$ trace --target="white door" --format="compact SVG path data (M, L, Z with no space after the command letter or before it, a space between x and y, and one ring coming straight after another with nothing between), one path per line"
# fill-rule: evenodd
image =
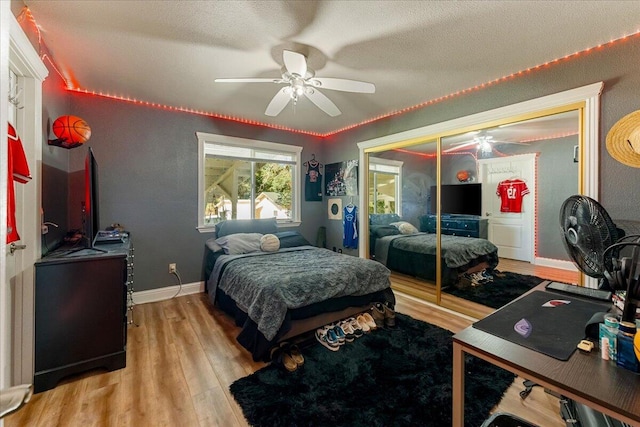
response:
M484 214L488 219L488 239L498 247L498 253L500 257L530 262L534 261L536 179L536 154L525 154L512 156L479 160L479 179L482 184L482 203ZM501 185L500 195L497 194L499 185Z
M1 354L3 361L2 388L13 384L32 383L34 366L34 310L34 262L41 257L40 199L41 187L40 178L43 134L42 117L42 82L49 72L10 11L3 7L2 11L9 24L8 58L3 58L3 76L13 74L12 84L17 86L9 91L9 84L5 85L6 93L16 94L15 104L2 100L8 108L2 109L0 124L5 130L1 135L5 140L2 145L6 151L7 121L12 122L21 140L32 177L31 181L25 184L12 183L15 189L16 223L20 238L15 244L25 247L12 253L9 244L4 247L5 253L2 259L2 306L4 313L1 335L3 336ZM6 213L6 180L1 193L3 209ZM0 171L7 178L6 161ZM5 244L5 234L1 232L0 236Z

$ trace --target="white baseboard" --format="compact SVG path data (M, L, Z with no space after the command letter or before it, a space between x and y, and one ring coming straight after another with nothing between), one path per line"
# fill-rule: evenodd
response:
M181 290L179 285L165 287L161 288L142 291L134 291L133 296L133 300L135 304L141 304L167 300L175 296L182 296L204 292L204 281L194 282L196 283L183 284Z
M539 266L555 268L560 269L577 272L579 271L573 262L561 260L546 258L537 257L535 260L535 265Z

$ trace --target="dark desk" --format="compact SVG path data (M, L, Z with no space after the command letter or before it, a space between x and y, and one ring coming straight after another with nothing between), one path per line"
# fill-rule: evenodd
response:
M453 336L453 425L462 427L464 423L464 359L465 353L478 357L576 401L632 425L640 425L640 376L617 366L614 362L602 360L596 348L590 353L583 353L577 350L568 361L561 361L505 340L470 326L459 333ZM544 290L544 285L548 282L543 282L535 290Z

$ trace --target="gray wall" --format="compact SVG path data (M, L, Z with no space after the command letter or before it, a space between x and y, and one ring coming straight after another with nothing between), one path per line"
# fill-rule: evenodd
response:
M600 189L599 199L613 219L627 219L640 220L640 169L626 166L613 159L606 150L605 143L607 132L623 116L640 108L640 73L636 72L640 57L640 38L633 38L621 43L567 60L560 61L553 65L482 89L453 97L426 107L337 134L328 138L327 145L333 148L330 156L334 159L355 158L357 151L357 142L363 141L492 109L590 84L600 81L604 81L604 89L601 97L600 134ZM552 188L557 184L551 183Z
M69 222L69 189L70 183L69 172L69 151L54 146L50 146L43 140L42 177L42 198L43 220L55 223L59 227L49 226L49 233L42 236L42 249L44 254L61 243L67 231L71 228ZM43 135L45 140L52 140L56 138L51 131L53 121L58 117L67 114L71 97L66 93L61 93L60 88L64 85L58 75L51 72L43 85Z
M135 290L141 291L175 284L174 276L167 274L167 263L176 262L184 284L203 280L203 265L204 243L213 234L197 232L198 145L195 132L210 132L303 146L302 159L310 158L314 152L320 161L323 149L321 140L317 138L188 114L141 106L88 95L72 94L65 112L45 107L45 114L51 123L58 115L67 114L80 116L91 126L92 136L85 145L69 150L57 147L45 149L44 158L62 155L69 156L68 211L68 228L80 228L84 160L89 146L93 148L99 167L100 223L101 229L116 222L124 225L130 233L136 251ZM324 223L327 213L318 209L321 203L302 201L303 224L297 229L314 244L318 227ZM54 91L62 85L52 79L45 82L48 87L45 105L58 103L69 95L61 90ZM53 210L57 194L47 190L43 195L43 204ZM55 218L53 212L47 219L64 222L65 218Z
M601 159L600 200L614 219L640 219L639 170L619 164L607 154L604 143L607 131L623 116L640 108L640 74L636 71L640 58L640 39L634 39L547 67L538 71L434 104L427 107L337 134L322 140L311 137L188 114L135 105L92 96L64 92L53 70L45 83L48 87L44 101L44 120L53 121L58 115L73 114L82 117L91 125L93 133L89 145L94 148L100 167L101 227L117 222L122 223L131 231L136 250L136 291L175 284L166 271L168 262L176 262L185 283L202 280L203 242L210 236L196 232L197 210L197 154L196 131L217 133L304 146L303 159L309 159L312 152L324 164L358 158L357 142L443 121L601 81L606 82L601 107L600 153ZM301 231L313 244L319 225L327 226L327 247L342 246L342 223L327 220L327 196L320 202L303 202ZM69 173L79 170L87 148L69 150ZM47 150L63 150L46 148L44 156L59 156ZM59 108L60 104L69 105L65 112ZM76 207L69 206L69 217ZM344 251L356 255L357 251Z

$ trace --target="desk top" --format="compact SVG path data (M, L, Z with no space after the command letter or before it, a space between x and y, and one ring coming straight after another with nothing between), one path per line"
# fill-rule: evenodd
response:
M42 258L36 261L37 265L42 264L75 262L116 257L123 257L127 256L131 247L130 239L119 243L97 244L92 248L83 248L82 246L68 245L64 245L49 253Z
M497 365L517 373L524 378L539 382L553 390L597 409L605 409L640 423L640 375L617 366L615 362L602 360L596 348L590 353L585 353L578 350L566 361L561 361L513 343L470 326L453 337L454 342L464 347L465 351L475 353ZM543 291L546 282L533 289Z

